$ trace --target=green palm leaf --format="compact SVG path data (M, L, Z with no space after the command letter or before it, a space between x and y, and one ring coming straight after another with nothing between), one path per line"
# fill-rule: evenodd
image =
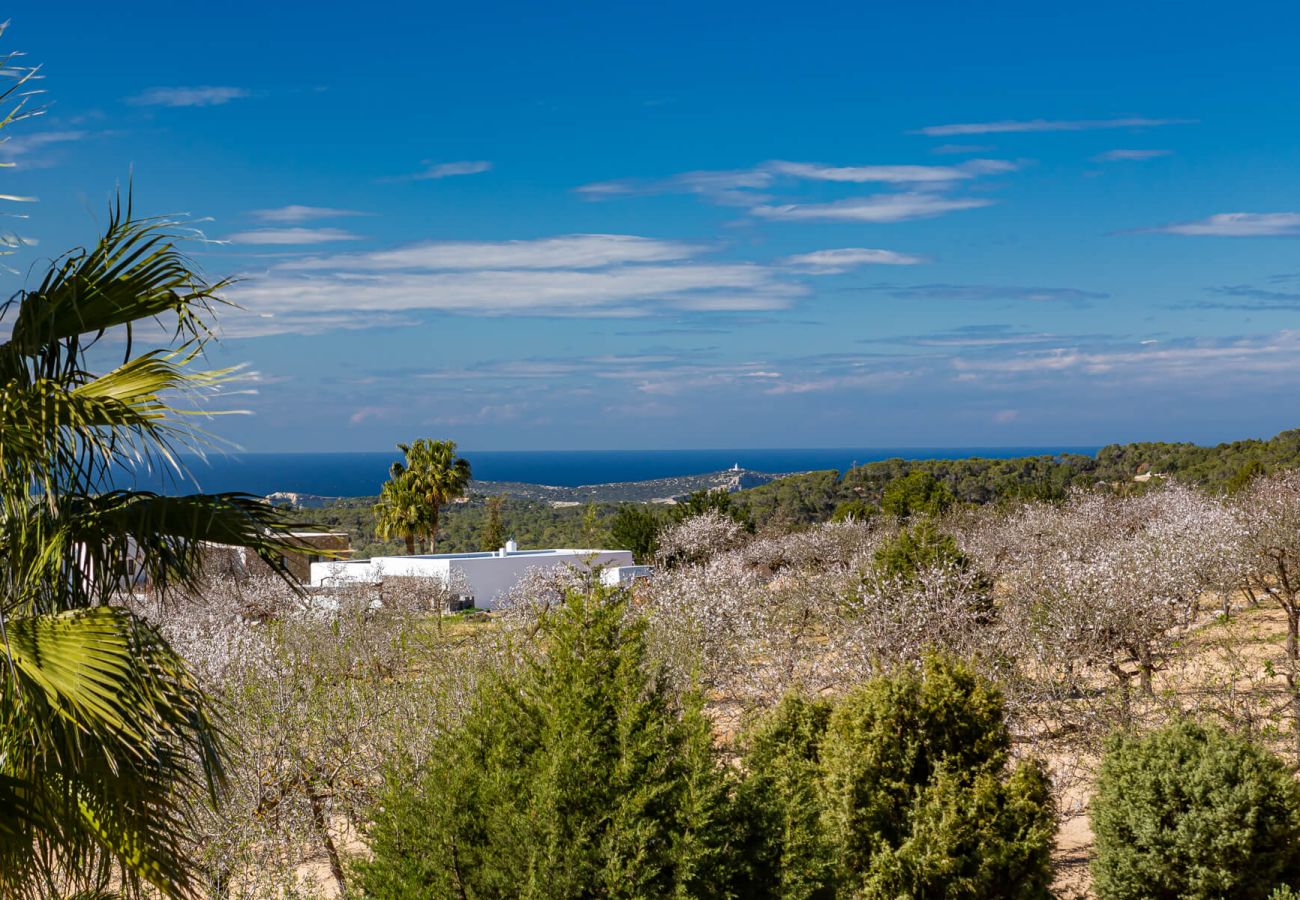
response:
M223 757L202 696L184 664L154 628L121 608L102 607L11 620L7 632L12 679L0 697L4 766L0 791L21 804L0 806L0 892L5 896L39 896L44 883L70 883L102 866L101 853L107 849L130 885L150 883L177 897L188 892L194 876L183 845L197 796L216 796L224 782Z

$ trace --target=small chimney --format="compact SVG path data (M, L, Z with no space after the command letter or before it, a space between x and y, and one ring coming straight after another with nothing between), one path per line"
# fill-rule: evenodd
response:
M504 548L504 551L502 555L507 555L511 553L517 552L518 548L516 541L513 539L508 540Z

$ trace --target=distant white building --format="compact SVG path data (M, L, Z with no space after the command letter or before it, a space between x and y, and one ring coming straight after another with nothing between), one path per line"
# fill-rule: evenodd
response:
M602 585L616 587L625 587L637 579L651 577L654 567L646 565L624 565L604 568L600 573Z
M384 556L361 560L315 562L311 564L310 582L313 587L327 587L353 583L372 583L384 577L417 577L438 578L448 583L458 580L467 585L475 607L491 609L532 569L545 569L568 565L580 569L599 567L607 569L635 568L631 551L586 549L518 550L513 540L498 551L468 553Z

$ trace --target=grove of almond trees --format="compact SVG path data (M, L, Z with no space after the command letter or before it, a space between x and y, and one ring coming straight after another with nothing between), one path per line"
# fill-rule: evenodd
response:
M1228 497L1170 482L1122 492L1109 487L1073 493L1062 503L1032 502L822 524L796 531L753 534L717 511L686 519L662 533L656 574L634 584L624 615L644 624L645 664L682 703L694 696L710 725L721 765L740 765L749 734L786 697L834 700L878 679L916 671L932 655L964 661L1003 698L1013 758L1038 760L1050 775L1061 836L1054 875L1060 892L1088 891L1088 809L1103 749L1115 734L1141 734L1190 717L1264 745L1293 769L1300 766L1300 472L1262 477ZM267 897L279 889L347 894L387 784L413 782L472 707L477 687L551 652L544 623L590 576L538 573L519 584L509 602L489 617L442 614L447 588L401 579L302 598L278 581L214 579L185 600L139 601L219 701L233 749L230 799L202 821L200 853L212 892L233 897Z

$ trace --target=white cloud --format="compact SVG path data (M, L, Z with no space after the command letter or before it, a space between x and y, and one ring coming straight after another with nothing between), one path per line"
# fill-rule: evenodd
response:
M989 122L952 124L925 127L909 133L931 136L955 136L981 134L1075 131L1123 128L1144 128L1186 124L1194 124L1196 120L1186 119L1164 119L1140 117L1087 120L1006 120Z
M319 219L369 215L360 211L345 209L294 204L277 208L253 210L249 215L261 221L276 224L295 224Z
M1276 334L1258 337L1161 344L1141 343L1130 349L1121 347L1087 350L1075 347L1063 347L1022 353L1000 358L955 358L952 365L960 372L1002 376L1057 375L1075 377L1079 375L1104 376L1132 384L1176 381L1221 383L1225 380L1261 376L1295 375L1300 372L1300 332L1284 331Z
M236 99L246 98L251 95L247 89L227 86L203 86L199 87L160 87L147 90L128 99L129 104L141 106L190 107L198 107L222 105Z
M871 183L917 185L939 185L1014 171L1020 166L1007 160L977 159L953 166L907 165L871 165L833 166L817 163L773 160L748 169L692 171L656 180L627 179L598 182L580 186L577 191L592 199L672 193L695 194L720 205L750 205L767 202L772 198L760 192L772 188L780 179L842 183Z
M626 235L573 235L534 241L484 242L426 242L373 253L347 254L281 262L264 274L248 277L232 291L232 299L251 310L276 314L355 315L431 311L468 315L521 315L631 317L674 311L754 311L786 308L808 291L803 284L785 279L780 269L749 263L703 263L694 259L705 248Z
M357 240L359 236L337 228L313 228L291 227L278 229L259 229L232 234L227 239L234 243L258 245L302 245Z
M805 270L813 274L834 274L864 265L899 265L906 266L922 264L929 261L924 257L881 249L857 248L843 248L817 251L787 257L780 262L785 265Z
M1170 155L1173 151L1165 149L1115 149L1104 152L1092 157L1092 161L1101 162L1134 161L1143 161Z
M48 158L39 155L39 151L60 144L77 142L89 137L91 133L81 130L62 130L35 133L6 138L0 141L0 160L7 162L20 161L25 168L43 168L52 164Z
M490 242L456 241L428 241L371 253L292 261L284 264L283 269L345 268L360 271L381 271L405 269L447 270L470 269L517 269L596 268L620 264L676 261L698 255L704 248L687 243L616 234L580 234L533 240Z
M913 183L946 182L969 179L993 171L1012 171L1017 167L1011 162L992 160L981 160L959 166L883 165L834 167L817 164L790 162L774 162L766 165L769 170L782 175L813 180L854 183Z
M492 167L492 163L484 160L470 161L466 160L441 163L425 161L426 168L419 172L388 178L381 180L389 183L428 180L438 180L450 177L463 176L483 173L489 171Z
M1253 237L1270 236L1300 236L1300 213L1293 212L1261 213L1236 212L1216 214L1201 220L1174 224L1149 230L1153 231L1180 235L1201 236Z
M994 201L986 199L960 199L925 193L909 192L856 198L817 204L789 204L774 206L759 206L752 209L752 214L762 218L787 221L834 221L886 223L938 216L948 212L990 206Z

